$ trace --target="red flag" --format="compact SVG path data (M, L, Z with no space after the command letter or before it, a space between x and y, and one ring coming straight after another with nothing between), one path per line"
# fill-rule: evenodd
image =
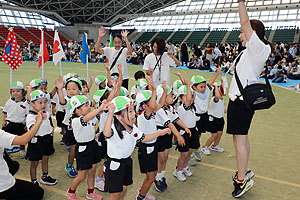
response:
M49 56L45 40L45 38L44 38L43 53L43 55L41 51L42 49L42 37L44 36L41 36L40 48L39 57L39 63L38 67L40 68L42 65L42 56L44 57L44 61L43 63L45 63L49 60ZM42 34L44 33L42 30Z
M2 61L9 65L14 71L21 65L23 61L22 58L19 45L17 43L16 37L12 28L10 28L9 31L8 36L3 52L2 57Z

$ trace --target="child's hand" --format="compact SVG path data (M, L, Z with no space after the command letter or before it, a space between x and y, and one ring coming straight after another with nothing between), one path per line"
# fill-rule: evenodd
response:
M181 135L178 137L177 138L178 145L183 147L184 145L185 147L185 142L183 137Z
M25 84L25 86L27 90L31 90L32 88L30 84Z
M150 68L147 70L149 76L152 76L153 74L153 70L154 69Z
M99 29L99 39L101 36L101 38L105 36L106 32L104 27L102 25Z
M3 127L1 128L6 127L7 123L6 119L5 121L3 121L2 126Z
M185 77L182 78L183 82L183 85L189 86L189 82L187 78Z
M37 123L41 123L43 120L47 118L47 117L46 113L44 113L41 111L39 111L36 117L36 121Z
M117 67L119 74L123 73L122 72L122 65L120 64L118 64Z
M173 72L174 74L180 77L182 75L178 72Z
M55 87L56 85L57 89L62 90L64 86L64 82L62 78L63 77L58 77L55 81Z
M168 88L166 84L166 80L165 79L162 83L162 86L165 92L166 90L167 92Z
M103 100L101 106L99 108L101 111L106 110L108 110L108 104L107 100Z
M222 70L221 66L219 66L216 73L219 74L221 74Z
M108 110L110 114L114 114L115 109L117 108L115 106L111 101L108 105Z
M189 134L189 137L191 137L191 133L190 129L186 128L185 127L185 132Z
M162 132L161 136L166 135L164 134L169 134L170 135L171 134L171 130L168 128L166 128L162 130Z
M106 70L110 70L108 65L106 64L104 64L104 66Z

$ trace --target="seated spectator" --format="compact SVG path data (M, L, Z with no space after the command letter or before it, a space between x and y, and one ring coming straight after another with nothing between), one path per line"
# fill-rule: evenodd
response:
M272 82L279 83L285 83L286 81L286 73L284 69L283 70L281 65L278 65L277 71L274 78L273 77Z
M202 65L202 61L200 57L199 59L199 57L195 55L191 60L191 61L188 68L193 69L200 69Z
M300 80L300 65L295 62L294 61L291 65L291 67L288 73L287 72L287 77L290 79Z

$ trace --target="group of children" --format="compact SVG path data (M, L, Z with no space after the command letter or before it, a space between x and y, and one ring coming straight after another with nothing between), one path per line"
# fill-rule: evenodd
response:
M101 195L95 192L94 188L110 193L110 199L124 199L128 186L132 184L132 162L131 155L135 148L138 147L138 159L141 173L146 175L141 187L137 192L136 200L152 200L156 198L148 193L153 183L155 188L158 192L164 192L168 187L165 175L169 151L175 141L177 149L180 153L173 174L179 181L184 181L193 174L187 164L196 165L196 160L201 160L200 151L207 155L212 151L223 152L222 148L218 146L223 132L224 122L224 103L223 99L224 89L221 82L214 83L220 73L220 68L208 82L201 76L193 76L191 82L179 73L174 73L179 77L170 88L164 80L160 85L155 86L151 77L147 76L141 70L135 73L136 84L132 88L130 94L126 88L122 87L122 67L118 64L118 73L110 74L110 69L106 64L107 76L91 76L89 84L77 74L70 73L55 80L55 86L49 94L47 90L47 80L43 78L34 79L26 87L19 81L13 83L10 88L11 97L7 102L3 110L3 129L13 134L23 134L35 124L35 117L40 110L47 114L35 136L28 145L26 153L24 145L21 147L20 156L31 161L30 174L32 182L37 184L37 167L40 160L42 164L42 173L40 184L54 185L58 182L48 174L48 157L54 154L53 140L54 128L51 116L55 112L57 126L61 128L63 136L60 144L67 144L69 151L65 170L70 177L74 178L67 192L67 199L76 199L76 187L87 177L87 188L86 199L102 199ZM207 131L213 134L207 141L204 146L200 148L200 136ZM90 101L88 95L94 81L97 86L97 90ZM103 163L96 176L96 165L103 159ZM73 165L75 158L77 170ZM211 100L210 94L213 90Z

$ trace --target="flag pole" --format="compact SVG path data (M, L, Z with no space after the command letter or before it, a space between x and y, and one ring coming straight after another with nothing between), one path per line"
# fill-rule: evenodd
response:
M60 73L61 77L63 77L62 66L61 60L59 61L60 65Z
M13 75L12 71L13 71L11 67L10 68L10 86L12 84L13 80Z
M42 53L42 78L44 78L44 36L43 27L41 30L42 35L41 33L42 37L41 35L42 45L41 44L42 49L41 51Z

